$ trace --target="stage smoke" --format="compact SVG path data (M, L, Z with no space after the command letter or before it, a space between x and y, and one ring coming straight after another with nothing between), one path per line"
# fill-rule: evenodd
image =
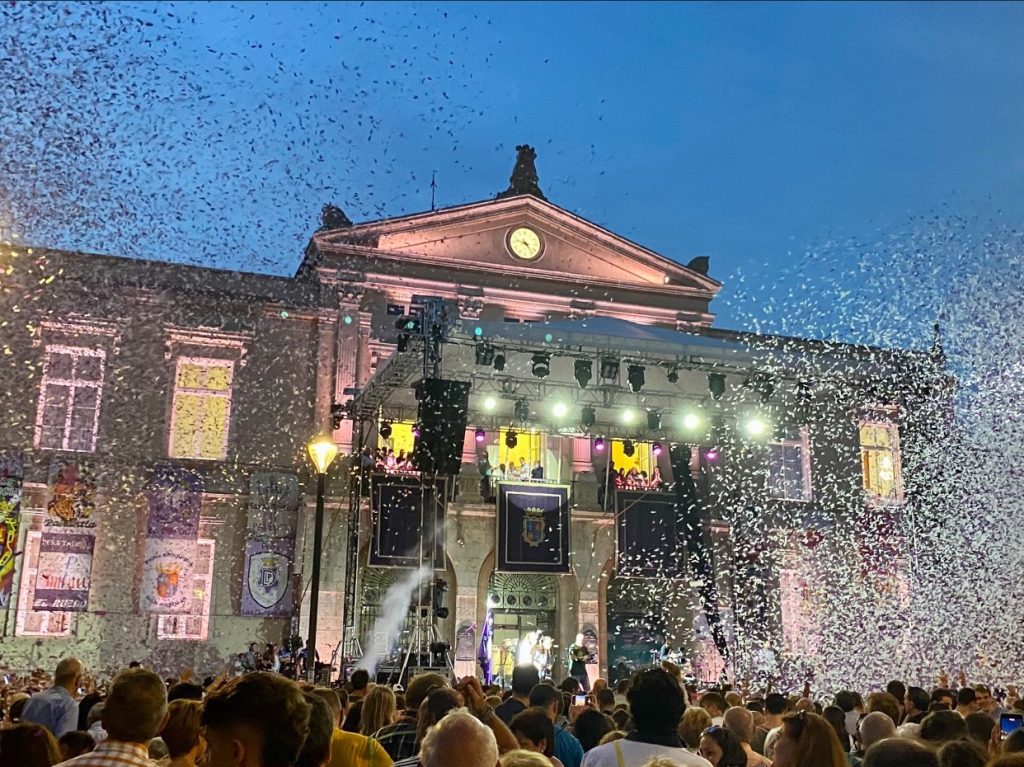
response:
M396 638L408 612L410 603L418 588L434 574L430 564L426 563L417 570L410 573L404 579L393 584L382 599L381 612L370 633L374 644L365 652L357 667L367 670L371 679L375 678L377 667L381 661L389 652L389 643Z

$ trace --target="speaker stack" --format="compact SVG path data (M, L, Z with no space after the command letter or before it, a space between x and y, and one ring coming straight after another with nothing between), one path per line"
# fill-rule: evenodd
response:
M468 415L470 383L440 379L424 379L417 386L419 436L415 441L413 459L417 469L425 474L432 474L453 476L459 473Z

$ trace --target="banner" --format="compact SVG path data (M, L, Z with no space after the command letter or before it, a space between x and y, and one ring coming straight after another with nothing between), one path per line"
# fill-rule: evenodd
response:
M620 576L651 577L680 577L685 574L687 559L686 545L687 531L684 517L677 509L678 504L672 495L646 491L615 491L615 504L618 543L616 573Z
M95 507L96 482L91 466L87 463L75 460L57 459L51 464L49 475L50 498L44 522L33 594L32 611L53 611L82 612L87 610L93 561L96 528Z
M549 485L534 483L515 483L501 482L498 487L497 520L497 557L496 570L502 572L549 573L570 573L570 506L568 485Z
M295 538L300 497L298 477L294 474L282 473L257 472L251 475L247 527L248 538L256 539Z
M264 540L251 540L246 543L246 565L240 615L264 617L289 617L293 614L292 565L295 543L294 538L276 538Z
M371 477L371 498L372 544L370 548L369 561L370 566L418 568L422 546L424 562L429 562L432 556L434 570L446 569L445 548L445 511L446 485L444 479L438 479L434 487L423 487L419 477L376 474Z
M160 463L154 469L154 475L145 492L149 503L146 540L140 589L140 606L143 611L161 614L190 612L192 607L193 577L198 551L197 541L199 528L203 488L202 477L195 472Z
M13 591L17 549L19 534L24 461L22 455L4 454L0 456L0 609L9 608Z

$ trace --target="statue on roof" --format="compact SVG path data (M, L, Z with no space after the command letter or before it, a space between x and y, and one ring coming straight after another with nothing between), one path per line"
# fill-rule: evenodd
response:
M333 204L328 203L323 206L321 214L321 225L318 231L327 231L348 228L354 224L341 209Z
M532 195L546 201L546 199L539 186L539 177L535 166L536 152L534 148L528 145L520 145L516 147L517 153L517 160L510 179L510 185L507 190L498 194L497 199L523 195Z

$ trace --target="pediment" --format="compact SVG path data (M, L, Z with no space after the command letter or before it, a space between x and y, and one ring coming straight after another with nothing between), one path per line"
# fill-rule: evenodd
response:
M356 248L379 258L407 260L452 268L508 274L522 280L531 276L656 289L674 289L713 297L722 286L717 281L608 231L557 206L531 196L520 196L380 221L316 234L313 241L327 258L333 252L354 254ZM522 226L537 232L543 247L540 256L527 261L514 255L508 246L509 232Z

